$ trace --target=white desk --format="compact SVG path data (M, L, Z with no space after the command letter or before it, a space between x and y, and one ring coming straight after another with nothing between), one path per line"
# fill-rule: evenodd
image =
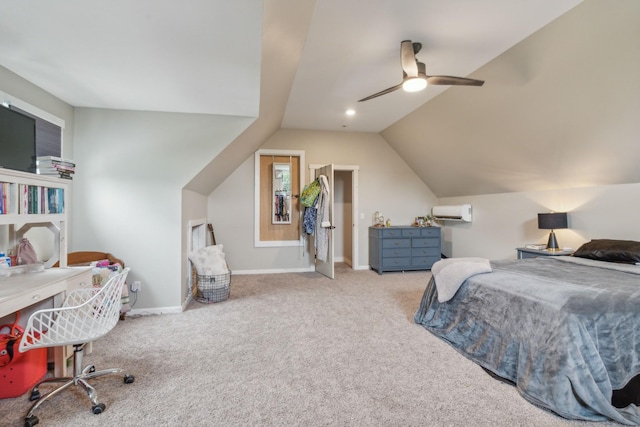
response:
M50 268L42 272L19 274L8 277L0 277L0 318L7 316L17 311L59 295L63 297L66 292L75 289L87 287L92 285L91 267L68 267L66 268ZM61 347L54 350L55 376L66 376L66 361L68 352L66 348ZM54 300L55 305L61 304Z

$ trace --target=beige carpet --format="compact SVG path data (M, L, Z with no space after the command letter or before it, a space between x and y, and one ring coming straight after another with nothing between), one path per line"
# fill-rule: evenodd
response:
M89 402L77 391L64 393L41 407L37 414L41 426L182 426L189 425L222 426L532 426L618 425L613 423L588 423L565 420L528 404L513 387L497 381L412 321L430 274L426 272L388 273L381 276L371 271L354 271L339 265L336 280L330 280L316 273L233 276L230 300L210 305L193 302L185 313L131 318L121 322L111 334L94 344L94 353L85 359L99 369L114 366L125 367L137 377L134 384L124 384L120 376L104 377L94 382L106 409L101 415L92 415ZM20 398L0 400L0 425L19 426L30 404L26 394Z

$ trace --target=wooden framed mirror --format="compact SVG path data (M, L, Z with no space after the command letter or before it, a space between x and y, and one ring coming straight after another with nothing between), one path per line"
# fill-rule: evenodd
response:
M296 150L261 149L255 152L255 216L254 247L302 246L303 242L301 235L302 208L299 199L305 178L305 168L304 151Z

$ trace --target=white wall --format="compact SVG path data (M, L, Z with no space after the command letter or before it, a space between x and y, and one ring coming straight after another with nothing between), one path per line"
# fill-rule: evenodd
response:
M443 231L443 254L454 257L477 256L492 259L516 258L516 248L528 243L546 243L550 231L537 229L537 214L553 211L559 212L568 211L569 229L555 231L560 246L576 249L582 244L592 239L608 238L640 241L640 228L638 224L636 214L640 209L640 184L622 184L618 185L517 193L508 193L478 196L443 198L439 199L439 204L447 205L454 204L471 203L473 208L473 223L467 224L446 222Z
M280 129L261 148L292 150L304 150L307 164L359 165L359 212L362 217L359 221L358 246L358 257L353 261L356 267L366 268L368 264L368 231L373 213L378 210L391 219L395 225L410 224L416 216L426 214L436 202L435 196L417 177L378 134L368 133L334 132ZM311 264L309 253L298 247L272 248L255 248L253 238L253 211L254 172L252 155L209 196L209 218L216 230L216 237L224 246L232 270L238 271L264 270L269 271L307 269ZM307 165L306 174L308 180L309 174Z
M179 310L184 298L184 242L186 238L183 215L197 209L197 206L183 209L182 187L232 140L252 122L252 118L80 108L76 110L75 149L76 172L74 199L75 218L71 226L75 231L70 246L73 250L93 250L109 252L124 260L132 270L128 281L141 280L142 288L134 309L162 311Z

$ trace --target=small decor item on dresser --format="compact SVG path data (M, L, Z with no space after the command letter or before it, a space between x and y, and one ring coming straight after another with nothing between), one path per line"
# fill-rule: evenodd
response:
M425 226L430 227L433 225L434 218L432 215L428 214L424 216L424 222Z
M383 215L378 211L376 211L373 215L373 221L372 226L377 227L385 227L385 219Z

